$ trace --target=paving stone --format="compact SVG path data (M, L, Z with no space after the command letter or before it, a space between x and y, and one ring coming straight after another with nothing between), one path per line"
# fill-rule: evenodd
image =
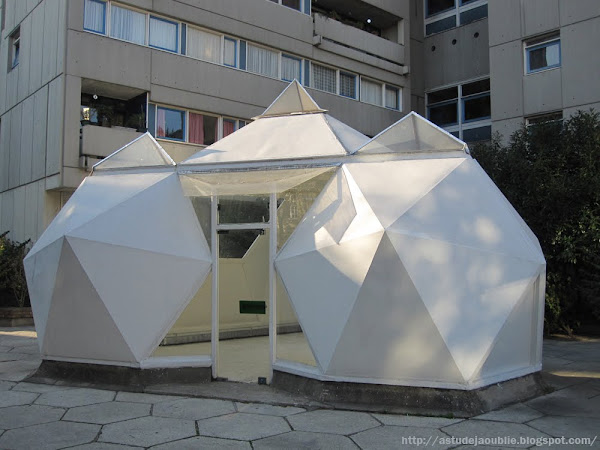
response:
M5 345L0 345L0 352L7 352L11 351L14 347Z
M0 408L12 406L23 405L32 403L40 394L25 392L17 392L10 390L12 391L0 391Z
M429 428L418 428L391 426L385 426L379 428L367 430L352 436L353 441L357 443L363 450L395 449L402 448L423 448L446 449L457 446L444 443L444 439L449 440L448 436L438 430Z
M591 395L587 389L580 389L577 385L563 389L548 395L531 400L525 404L526 405L547 415L556 416L589 417L600 418L600 396L596 396L591 398L585 398Z
M139 403L145 403L152 404L172 400L181 399L184 397L165 395L152 394L129 392L118 392L115 401L121 401Z
M146 404L122 402L109 402L90 405L71 408L64 417L63 420L100 424L106 424L146 416L150 414L151 405Z
M0 373L17 372L26 372L29 374L36 370L39 366L41 362L41 359L30 360L26 359L18 359L20 360L0 362Z
M330 434L294 431L254 441L252 444L255 450L302 449L311 450L316 449L331 450L329 449L342 450L353 450L358 448L351 439L345 436Z
M504 446L500 447L494 446L471 446L465 445L467 446L460 446L455 448L458 450L458 449L465 450L501 450L514 449L517 447L508 447ZM536 449L537 450L537 446Z
M0 391L4 391L11 390L16 384L15 382L7 381L0 381Z
M235 404L238 412L239 412L268 415L285 417L291 415L307 411L303 408L292 407L286 406L278 406L265 404L253 403L240 403L238 402Z
M290 428L283 418L277 417L243 413L231 414L198 421L199 434L209 436L229 439L244 440L253 440L284 433L290 431Z
M57 449L68 447L93 441L101 427L97 425L63 422L54 422L15 429L6 431L0 438L0 448L17 448L21 450L34 449L32 450L51 449Z
M28 345L22 345L17 347L13 347L11 351L16 351L20 353L31 354L36 355L40 355L40 350L38 345L36 344L30 344Z
M44 393L64 390L73 389L72 387L47 384L40 384L24 382L20 382L11 389L14 391L21 391L39 393Z
M250 443L246 442L224 439L215 438L200 436L177 441L152 447L152 450L195 450L199 449L206 450L249 450L252 448Z
M223 400L195 398L184 398L155 404L153 411L153 416L167 417L183 419L199 420L211 417L234 413L235 409L232 402Z
M69 450L126 450L130 449L134 450L138 450L142 447L125 446L117 444L103 443L95 442L91 443L82 445L74 447L69 447Z
M95 389L83 388L76 388L74 389L63 390L45 393L41 395L36 402L38 404L43 404L51 406L64 407L68 408L112 401L115 396L115 392Z
M316 410L291 416L288 419L294 430L301 431L321 432L348 435L372 428L380 426L379 422L366 413L347 411Z
M522 404L517 404L503 409L487 413L474 417L475 420L486 420L519 423L523 423L543 416L543 414L536 410Z
M439 428L463 421L465 419L454 419L439 417L407 416L409 415L378 414L372 414L374 417L385 425L389 425L411 427Z
M98 441L146 447L191 437L196 435L196 431L194 422L189 420L179 420L167 418L149 416L106 425L104 426Z
M547 416L532 421L528 423L529 426L555 437L565 436L566 437L593 437L599 434L600 430L600 419L580 417L563 417Z
M498 422L478 420L469 420L445 427L441 430L450 435L460 438L471 438L476 436L483 439L516 438L518 443L514 443L506 444L515 447L522 448L529 447L535 444L526 442L522 443L519 442L521 438L526 439L535 439L549 436L523 424Z
M25 371L17 371L3 372L5 373L0 372L0 380L18 382L23 380L31 375L33 371L31 370L27 370Z
M0 362L14 361L19 360L25 359L32 356L24 353L14 352L0 352Z
M17 428L51 422L58 421L66 413L64 409L38 405L24 405L5 408L0 411L0 428L7 429Z

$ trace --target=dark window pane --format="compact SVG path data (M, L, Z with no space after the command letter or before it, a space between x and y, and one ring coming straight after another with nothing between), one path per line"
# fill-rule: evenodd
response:
M491 112L490 95L485 95L472 98L468 98L463 100L464 110L464 116L465 122L475 120L479 120L491 117Z
M562 112L546 114L545 115L533 117L527 119L527 125L535 125L548 123L562 121L563 117Z
M184 130L183 132L185 112L181 111L163 108L158 108L157 115L157 137L162 137L180 140L184 140Z
M546 68L547 67L554 67L560 65L560 41L555 41L550 43L541 45L541 46L534 48L528 50L528 67L529 71L534 71Z
M487 5L483 5L478 7L465 11L460 14L460 21L461 25L465 25L480 19L487 17L488 13L488 9Z
M463 97L471 95L489 91L490 89L490 78L463 85L462 89L462 93Z
M433 15L450 9L455 7L455 0L426 0L426 16L429 17Z
M250 195L246 196L225 196L219 197L219 215L218 219L220 224L229 223L233 224L240 223L259 223L268 222L269 218L269 197L253 196Z
M491 140L491 126L485 126L483 127L475 128L473 129L463 130L463 141L468 143L473 142L483 141L487 141Z
M455 15L448 17L432 23L426 25L426 35L429 35L440 32L456 27L456 20Z
M447 104L431 107L429 107L428 110L429 120L436 124L440 126L444 126L458 123L457 102L452 102Z
M300 10L300 0L282 0L282 4L285 6L298 10Z
M453 87L449 88L431 92L427 94L428 104L432 104L454 99L458 98L458 91L457 87Z
M242 258L258 237L263 234L263 230L231 230L219 235L219 258Z
M450 134L459 139L460 139L460 132L458 131L452 131L454 132L450 132Z
M354 98L354 100L357 96L356 91L356 75L340 72L340 95L347 97Z

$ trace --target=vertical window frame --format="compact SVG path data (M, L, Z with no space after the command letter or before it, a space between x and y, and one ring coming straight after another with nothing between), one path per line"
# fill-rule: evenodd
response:
M172 20L157 15L151 14L147 14L148 18L147 19L147 43L148 47L179 54L180 52L180 30L181 22ZM176 37L175 50L170 49L151 44L150 26L152 19L175 25L176 26L175 37Z
M183 109L156 104L156 117L155 130L157 139L163 139L176 142L188 142L187 130L188 110ZM182 139L170 137L162 136L158 136L158 113L160 109L177 112L179 113L183 113L183 120L182 127L183 125L182 135L183 135Z
M85 27L85 24L83 27L84 31L92 32L93 33L103 35L105 36L108 35L108 11L109 5L106 0L85 0L84 3L84 25L85 23L85 10L87 1L94 3L97 3L103 5L103 30L102 32Z
M529 44L525 40L524 45L524 61L525 75L531 74L562 67L562 50L561 39L559 35L554 35L544 40L540 41L539 40ZM558 44L558 63L537 69L530 69L530 56L531 52L543 48L547 48L554 44Z
M428 15L428 0L423 1L423 11L425 36L430 36L458 27L462 25L460 18L462 13L488 4L488 0L454 0L454 7L439 12L432 15ZM452 27L430 33L427 33L427 26L434 23L451 17L455 17L454 26ZM478 20L480 20L487 17L487 15Z
M221 62L224 66L228 67L237 68L239 67L239 59L238 55L239 39L234 38L226 35L223 35L222 55ZM227 64L225 61L225 41L229 41L234 43L234 65Z
M281 56L280 69L280 79L283 81L291 82L294 80L290 80L283 78L282 72L283 68L283 59L286 58L294 60L298 62L299 64L299 71L298 76L297 78L298 82L302 84L302 77L303 67L302 58L283 52L282 52L280 58Z
M360 96L359 82L360 78L359 75L352 72L340 69L338 72L338 95L343 96L341 97L357 100L361 97ZM354 81L354 91L355 95L354 97L346 95L342 93L342 86L341 79L342 75L349 76L353 77Z

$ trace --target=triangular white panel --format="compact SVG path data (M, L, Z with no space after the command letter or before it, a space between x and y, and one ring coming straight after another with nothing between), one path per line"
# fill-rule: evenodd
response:
M131 351L83 269L66 238L63 242L63 247L59 269L56 278L56 283L42 347L42 354L46 356L132 362L137 361Z
M29 255L24 259L24 264L30 296L35 325L38 336L38 345L42 348L49 312L51 305L63 244L63 239L58 239L40 251L33 255Z
M292 114L307 113L324 112L325 110L321 109L304 88L297 80L293 80L277 98L259 117L279 116Z
M344 327L368 270L383 233L382 232L361 237L338 245L334 245L285 259L277 259L275 264L283 282L298 319L322 370L326 371L340 335Z
M390 161L374 163L351 163L345 165L356 182L382 225L386 228L398 219L402 214L416 203L447 175L463 162L464 158L449 158L447 159L435 159Z
M459 244L498 253L510 255L542 263L544 258L533 247L522 226L514 217L511 211L507 210L505 202L500 199L496 188L488 182L487 176L479 166L472 159L466 159L453 172L448 175L388 228L395 232L431 238Z
M147 358L158 344L178 314L187 304L201 285L210 269L210 263L193 259L86 240L78 238L67 237L82 266L138 361Z
M277 259L283 259L338 243L356 216L356 211L344 169L339 169L322 191L294 232L292 236L280 251Z
M32 256L38 251L69 232L89 221L95 217L170 175L170 173L146 173L142 174L97 175L86 178L38 240L30 252Z
M147 132L94 165L92 170L115 169L120 168L143 167L166 166L175 166L174 161L152 136L149 132Z
M445 152L454 151L466 153L466 144L422 117L416 113L412 112L380 133L357 151L360 153L405 153L428 152Z
M272 160L283 160L332 156L344 156L348 153L328 125L324 114L306 114L302 115L285 116L261 118L251 123L234 133L204 149L179 164L179 167L198 164L261 161Z
M400 234L387 230L389 237L415 285L433 320L445 341L465 380L470 380L490 348L496 335L533 277L539 273L540 264L439 241Z
M494 344L481 369L480 377L487 377L513 370L528 367L534 363L532 360L536 343L536 326L537 315L536 300L534 296L534 279L530 284L520 300L513 309L497 336Z
M183 195L177 174L171 174L170 176L134 196L68 234L70 236L161 253L197 259L211 263L210 252L196 215L189 199Z
M388 237L384 234L335 351L327 373L333 375L368 378L441 381L455 383L465 382L411 280Z
M329 115L325 115L326 120L337 138L350 154L355 152L359 148L369 141L368 137L349 126Z

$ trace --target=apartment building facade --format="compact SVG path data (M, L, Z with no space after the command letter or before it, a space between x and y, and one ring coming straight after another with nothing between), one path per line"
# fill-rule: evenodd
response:
M335 117L372 136L410 111L411 91L408 62L410 58L409 3L390 0L346 1L332 0L160 0L2 0L2 41L0 52L0 229L16 240L37 239L95 163L148 129L177 162L241 127L264 110L292 79L299 79L319 104Z

